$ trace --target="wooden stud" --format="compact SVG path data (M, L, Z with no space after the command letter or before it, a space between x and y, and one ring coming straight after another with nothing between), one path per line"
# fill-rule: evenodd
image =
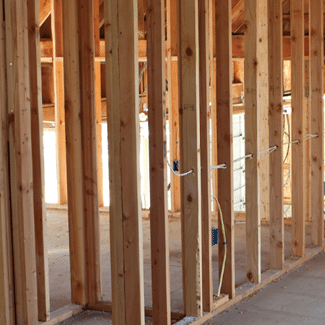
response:
M209 97L209 41L208 0L200 0L198 3L199 17L199 55L200 59L199 63L200 107L200 135L201 171L201 195L202 199L201 203L202 229L202 289L203 311L210 312L213 305L213 289L212 266L211 210L211 173L210 150Z
M13 236L13 244L15 272L15 291L16 323L21 324L38 324L37 298L36 260L35 247L35 234L33 196L32 140L31 130L30 77L29 47L28 36L28 20L27 1L5 0L7 73L8 107L10 159L11 197Z
M106 61L106 70L107 106L109 150L110 203L111 276L112 282L112 307L114 324L144 324L143 252L142 239L142 223L140 193L139 148L138 81L139 76L138 65L138 46L137 1L117 0L104 0L105 15Z
M284 245L283 192L283 108L282 104L283 100L283 78L282 39L282 0L268 0L268 7L269 37L269 121L269 147L277 146L277 149L270 156L270 189L269 193L270 197L270 269L282 269L284 262Z
M169 234L167 196L166 129L166 83L165 60L165 25L164 0L147 0L147 24L148 28L147 32L148 46L147 50L148 54L148 115L149 123L150 187L150 209L151 253L152 275L152 311L154 324L171 324L170 303L170 285L169 262Z
M201 238L201 173L200 154L199 149L200 145L199 132L199 83L198 22L198 3L194 0L178 0L178 57L179 91L181 158L181 171L186 172L191 170L195 171L187 176L181 178L181 191L182 201L181 205L182 225L183 280L184 311L187 316L202 316L202 261Z
M311 205L312 237L312 243L319 246L323 246L324 230L324 155L324 125L323 100L324 80L322 67L323 67L324 48L323 35L323 14L324 8L323 1L310 0L309 6L310 22L310 78L311 114L311 134L318 134L318 137L310 139L311 145L311 195L313 202Z
M231 1L218 0L215 7L216 13L216 40L217 74L216 82L217 94L217 144L218 164L226 164L228 168L219 170L218 175L218 198L222 211L226 233L227 251L226 262L221 293L228 294L231 299L235 296L235 257L234 224L233 197L233 144L232 99L232 60L231 55L232 51L231 34ZM225 247L224 244L225 240L223 238L219 240L219 276L222 268ZM219 229L221 230L221 223L219 223ZM222 233L220 230L220 237Z
M67 177L66 154L65 129L64 92L64 70L62 56L63 58L63 37L62 14L62 0L54 0L52 3L52 34L54 51L53 52L53 64L55 103L55 118L56 134L57 162L57 174L58 190L59 204L63 205L67 204Z
M49 318L50 306L48 261L46 243L45 237L47 228L46 223L45 191L44 186L43 129L42 85L41 74L40 46L39 19L39 1L31 0L27 4L28 14L29 59L30 73L30 86L31 92L30 96L31 114L32 157L33 161L33 183L34 207L35 229L37 281L38 320L45 321Z
M104 202L103 193L104 192L103 185L103 170L102 147L102 121L101 98L101 62L97 61L95 63L95 87L96 109L97 136L97 160L98 164L97 168L98 172L98 198L100 207L104 206ZM95 46L95 57L100 57L100 41L99 18L99 0L94 0L94 24Z
M85 304L87 300L86 276L86 260L85 251L86 247L83 193L84 182L83 181L83 160L81 122L81 116L80 79L78 25L77 1L73 0L62 1L63 25L64 70L65 113L67 170L68 202L69 232L70 260L71 282L71 299L72 303L81 304Z
M98 183L97 140L97 112L101 110L101 106L96 111L95 72L95 58L94 23L94 6L93 1L85 0L75 0L78 6L79 51L80 81L81 117L83 174L82 175L84 184L83 185L84 220L86 241L86 250L87 294L87 302L94 303L101 299L101 282L100 259L100 239L99 216Z
M305 246L305 218L306 210L305 201L306 189L304 168L305 166L304 152L305 140L304 91L304 0L290 1L291 23L291 60L292 64L291 79L292 90L291 94L292 98L292 140L299 140L299 144L292 144L292 217L293 221L292 228L292 252L293 256L304 256Z
M0 2L0 14L2 15L0 21L0 119L1 123L0 138L0 190L0 271L0 323L4 325L10 325L14 323L14 310L13 292L12 290L13 284L11 230L9 184L8 157L8 151L7 116L7 104L6 100L7 96L6 91L6 78L5 30L5 21L2 19L4 10L3 6L3 2Z
M258 73L260 61L257 55L258 48L257 43L258 17L257 13L258 7L258 1L254 0L245 0L245 22L246 26L245 33L245 133L246 155L252 155L252 157L246 160L245 174L246 176L246 213L247 217L246 224L246 236L247 278L249 282L259 283L261 279L261 247L260 224L260 174L259 167L260 155L259 150L260 146L259 131L258 91L257 86Z
M170 132L170 160L171 164L175 160L179 160L179 114L178 89L178 65L177 61L172 61L171 57L177 55L177 15L176 0L168 0L169 7L167 19L167 37L168 47L170 50L167 55L167 65L170 52L170 80L168 90L171 105L169 107L168 116ZM171 213L179 212L181 208L180 191L180 179L171 175L171 185L170 189L171 193ZM169 72L167 69L167 76L169 76Z
M258 43L257 47L258 67L258 71L257 75L258 81L258 99L259 121L259 132L260 150L262 151L269 148L269 123L268 116L269 102L268 71L268 19L267 0L260 0L258 4L257 29L257 35ZM270 214L269 179L269 159L272 154L263 153L260 160L259 172L260 186L260 219L269 219Z

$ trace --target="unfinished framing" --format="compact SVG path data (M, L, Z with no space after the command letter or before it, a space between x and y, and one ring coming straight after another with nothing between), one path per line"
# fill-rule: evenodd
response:
M192 324L200 324L324 250L324 3L317 0L302 1L260 0L5 0L0 2L0 122L0 324L55 324L85 309L111 312L114 324L145 324L145 317L151 317L156 325L168 325L185 319ZM68 208L71 296L69 305L54 311L50 309L49 261L45 188L46 164L44 154L43 133L45 126L53 123L56 137L58 204ZM111 299L103 299L103 281L108 275L102 266L100 232L100 213L105 200L103 153L109 156L109 235ZM181 305L174 309L171 243L171 221L180 220L180 268L179 281L182 285ZM246 281L239 286L235 276L241 272L235 266L237 220L246 223L243 244L247 258L244 274ZM234 152L239 148L234 136L234 124L238 114L245 117L243 156L234 159ZM238 179L238 170L245 171L244 211L236 209L234 184ZM151 307L146 306L148 281L144 261L144 240L149 243ZM263 249L262 226L268 229L268 270L263 269ZM141 182L148 178L146 190L150 199L148 212L142 209ZM141 149L140 124L144 120L149 123L145 149ZM291 257L286 253L285 224L290 225L292 233ZM219 244L213 249L211 227L218 224ZM145 212L150 224L150 238L145 238L142 216ZM107 123L108 149L102 148L105 119ZM293 114L284 116L283 112L289 105ZM292 217L287 218L288 206L292 208ZM240 160L243 165L237 170L233 170Z

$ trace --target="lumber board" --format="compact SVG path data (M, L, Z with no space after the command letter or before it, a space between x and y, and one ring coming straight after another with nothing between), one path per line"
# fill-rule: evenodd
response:
M39 28L34 28L39 25L39 1L31 0L28 3L28 21L29 55L30 77L30 84L31 126L32 148L33 170L33 191L34 207L35 229L36 253L37 281L38 320L45 321L49 318L50 307L49 284L49 275L47 250L45 237L47 228L46 221L45 192L44 184L43 125L42 88L40 49L40 37Z
M16 322L20 324L37 324L38 320L35 240L33 193L32 145L31 126L30 81L30 73L35 73L30 68L29 58L28 19L27 2L12 0L5 0L6 29L7 87L8 92L7 99L7 108L9 124L10 174L13 240L13 246L15 282L15 307Z
M97 137L97 159L98 167L97 165L98 175L98 195L99 207L104 206L104 201L103 174L103 170L102 147L102 122L101 99L101 62L95 61L95 87L96 109ZM100 44L99 9L99 0L93 0L94 12L94 26L95 48L95 57L99 57L100 53Z
M52 3L52 21L52 31L53 45L55 49L53 53L53 72L54 92L55 116L57 163L57 172L58 192L59 204L63 205L67 204L67 177L66 154L65 129L65 111L64 107L65 103L64 90L64 69L63 60L59 57L63 57L63 47L62 24L62 0L54 0Z
M0 120L2 126L0 132L0 199L0 281L0 324L9 325L13 324L14 320L13 308L14 308L13 294L12 253L11 227L9 206L10 202L9 189L8 151L7 140L8 142L7 127L6 79L5 28L5 22L1 17L0 22ZM4 13L3 2L0 2L0 13Z
M270 190L269 192L270 198L270 269L282 269L284 264L284 222L283 215L284 211L283 192L283 104L283 77L282 44L282 0L268 0L269 42L269 63L268 67L269 79L269 147L277 146L277 149L270 156Z
M219 276L221 273L225 248L223 243L227 242L226 246L227 251L223 281L221 292L228 295L232 299L235 295L235 261L234 222L233 199L233 150L232 93L232 62L231 55L232 51L231 36L231 0L225 1L220 0L216 2L216 41L217 73L216 77L217 99L217 146L218 164L226 164L227 168L218 170L218 199L223 216L226 234L226 241L223 237L219 242ZM221 230L221 222L217 226ZM217 212L219 206L215 205Z
M96 79L95 74L95 53L94 20L94 8L93 1L85 0L75 0L78 11L78 26L79 46L78 44L79 56L80 75L79 85L81 118L82 150L82 156L83 168L81 176L83 179L83 200L84 216L85 238L86 275L87 301L93 303L101 299L101 275L100 252L99 204L98 189L98 173L97 150L98 143L97 132L97 125L96 96L95 83ZM70 196L70 191L68 197Z
M257 35L258 43L257 48L258 68L257 75L258 93L259 127L259 133L260 149L261 151L269 149L269 119L268 115L269 108L268 65L268 7L267 0L260 0L258 4L257 29ZM270 211L269 182L269 162L270 158L273 153L266 152L266 153L261 154L261 158L259 163L260 195L260 219L269 219Z
M63 307L55 311L50 313L50 318L48 321L38 323L41 325L53 325L58 324L83 311L83 305L71 304L68 305Z
M202 289L203 311L208 312L212 309L213 301L213 282L212 273L211 218L211 177L210 146L209 102L209 18L208 14L209 10L209 4L208 0L198 0L199 30L200 37L199 40L199 76L200 116L200 142L201 164L201 197L202 247Z
M167 167L166 158L167 151L166 144L166 80L165 57L165 27L164 0L147 0L147 41L148 63L147 71L148 79L148 111L149 133L150 191L150 227L151 249L152 291L152 312L154 324L171 324L170 305L169 241L168 213L167 198Z
M77 2L73 0L62 1L64 64L64 83L65 105L66 156L67 170L68 209L69 229L70 266L71 286L71 302L77 304L85 304L87 301L87 284L86 261L85 251L86 247L86 240L84 210L83 170L82 127L80 118L82 114L81 107L80 84L80 67L78 29L78 17Z
M252 155L252 157L246 160L245 168L246 182L246 213L247 217L246 226L246 234L247 278L249 282L255 283L259 283L261 279L261 250L260 217L260 170L259 166L260 160L260 141L259 130L260 116L258 107L258 103L259 90L257 86L258 80L258 75L263 60L258 54L258 9L259 2L255 0L249 0L245 2L245 21L246 25L245 36L245 135L246 155Z
M180 141L179 128L179 120L178 75L178 62L172 60L172 56L177 54L177 15L176 0L168 0L168 10L169 14L167 17L167 45L168 49L167 56L167 65L169 70L169 63L170 65L170 78L168 81L168 92L170 101L170 105L168 108L168 115L170 135L170 164L175 160L179 160L180 156L180 149L179 145ZM180 178L171 175L171 211L174 213L179 212L181 208ZM167 69L167 77L169 78L169 72Z
M202 261L201 238L201 175L199 126L199 82L199 64L198 15L198 2L194 0L178 0L178 68L179 82L180 136L181 144L180 148L181 168L182 173L192 170L195 171L187 176L181 178L181 185L182 243L183 265L183 289L184 311L187 316L200 316L202 313Z
M306 188L305 159L303 158L305 153L304 149L305 145L305 122L304 99L304 0L298 0L290 2L291 20L291 63L292 65L291 76L292 115L292 140L299 140L299 144L292 144L292 217L293 221L292 228L292 252L293 256L304 256L305 246L305 224L306 206L305 204Z
M111 265L113 320L114 324L144 324L143 252L142 243L142 226L140 193L139 147L138 80L139 76L138 59L137 1L116 0L112 1L104 0L105 20L106 58L106 91L108 100L107 105L109 153L110 185L110 213Z
M319 246L323 245L324 231L324 196L323 192L324 172L324 137L322 136L324 133L323 91L324 87L323 64L324 51L323 38L324 23L323 18L324 6L323 1L310 0L309 4L310 26L310 53L309 70L310 76L309 81L310 83L311 109L310 113L311 127L310 133L320 135L316 138L310 139L311 151L311 197L313 201L311 205L312 237L312 243Z
M39 0L39 10L38 8L39 16L39 21L37 25L35 26L41 26L45 21L51 13L52 6L51 5L52 1L50 0Z

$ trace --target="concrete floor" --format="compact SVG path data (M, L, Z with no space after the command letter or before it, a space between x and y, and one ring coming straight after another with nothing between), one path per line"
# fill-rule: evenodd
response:
M312 259L296 269L283 276L278 280L271 283L252 296L245 299L217 316L204 324L210 324L253 325L269 325L280 324L291 325L310 324L321 325L325 323L325 252L319 254Z
M281 324L290 325L311 324L320 325L324 324L325 314L325 252L319 254L298 268L288 273L265 287L258 292L238 303L214 318L206 322L205 325L220 325L224 324L235 325L268 325ZM73 324L82 325L94 325L111 324L111 314L95 312L83 312L61 323L63 325L69 325ZM147 319L145 324L152 324L151 320Z
M51 312L56 310L69 304L71 292L70 287L70 271L68 229L68 216L66 210L47 209L47 242L49 266L50 294L50 306ZM170 276L171 302L172 311L183 312L182 272L181 229L181 223L179 218L169 218L169 225ZM102 292L104 301L111 301L111 291L109 229L109 213L100 212L100 219L101 268L102 272ZM246 282L246 224L240 223L235 225L235 275L236 287ZM152 306L152 297L150 239L150 220L144 217L142 226L143 232L143 252L144 274L144 286L145 306L148 307ZM261 262L262 272L269 269L269 226L261 226L261 252L262 250ZM218 283L218 249L216 245L212 249L214 292L217 293ZM289 258L291 254L291 234L292 230L290 226L285 226L285 259ZM311 234L310 227L306 227L306 246L311 245ZM218 227L217 223L214 219L212 222L213 226Z

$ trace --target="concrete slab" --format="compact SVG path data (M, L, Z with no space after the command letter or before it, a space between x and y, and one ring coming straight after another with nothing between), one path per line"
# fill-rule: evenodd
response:
M253 325L283 324L287 325L308 324L324 324L325 310L325 252L319 254L305 264L283 276L279 279L271 283L252 296L247 298L205 323L206 325L210 324Z

